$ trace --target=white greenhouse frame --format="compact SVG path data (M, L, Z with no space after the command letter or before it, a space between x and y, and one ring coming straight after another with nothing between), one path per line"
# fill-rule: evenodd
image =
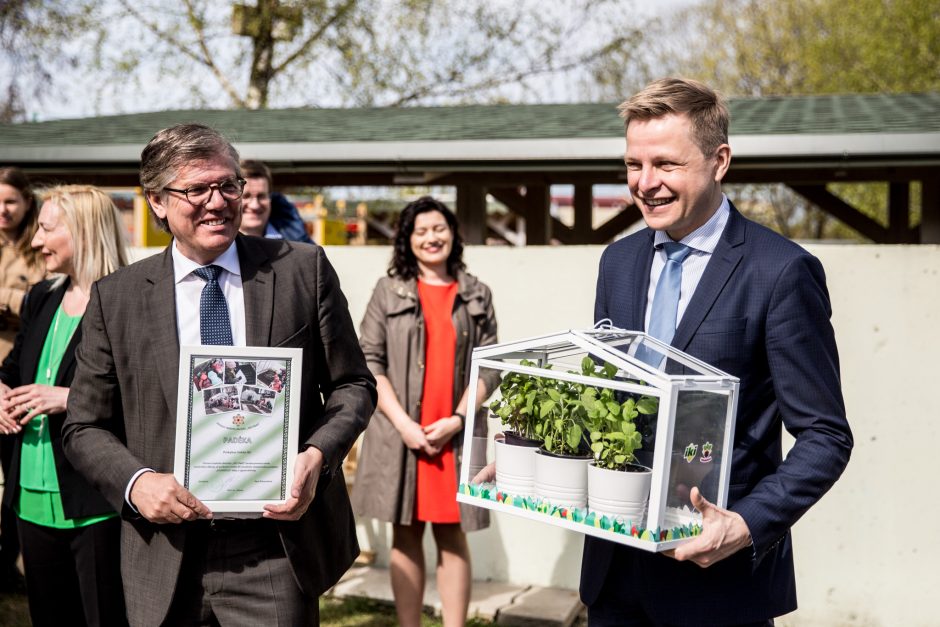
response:
M729 396L726 415L718 485L717 506L726 508L739 385L738 379L641 332L607 328L588 330L572 330L473 349L466 417L465 433L473 433L477 410L477 384L481 367L592 385L656 397L660 400L654 444L651 491L648 505L647 530L666 529L666 501L668 486L669 458L672 452L678 393L684 390L709 391ZM473 495L458 489L457 500L464 503L539 521L649 551L664 551L675 547L688 539L655 540L643 539ZM510 362L524 359L544 363L566 353L573 355L584 353L613 364L630 379L645 381L646 385L614 380L604 380L571 373L524 366ZM700 374L670 375L633 355L608 345L605 340L627 341L634 345L647 344L673 361ZM470 485L471 455L467 450L463 456L459 477L460 488ZM474 438L466 438L464 446L470 446Z

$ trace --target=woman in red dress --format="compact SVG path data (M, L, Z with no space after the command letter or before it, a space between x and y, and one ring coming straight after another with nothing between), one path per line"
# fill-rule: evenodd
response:
M393 542L390 560L391 581L400 625L418 627L423 605L425 569L422 537L429 522L437 547L437 587L442 601L444 625L456 627L466 622L471 586L471 566L465 532L488 526L486 511L456 503L457 475L461 459L471 349L496 342L496 325L489 288L465 272L456 216L445 205L427 196L408 205L401 213L389 275L378 282L363 321L360 342L378 387L378 410L366 432L353 495L356 514L393 522ZM498 373L492 373L478 381L478 407L498 383ZM485 438L486 416L475 422L474 437Z

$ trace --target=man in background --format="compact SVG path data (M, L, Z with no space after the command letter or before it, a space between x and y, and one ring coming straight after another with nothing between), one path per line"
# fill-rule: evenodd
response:
M265 163L255 160L242 160L241 166L244 177L247 181L244 192L240 231L244 234L277 239L284 239L307 243L313 243L306 231L305 225L296 207L284 195L272 191L272 174Z

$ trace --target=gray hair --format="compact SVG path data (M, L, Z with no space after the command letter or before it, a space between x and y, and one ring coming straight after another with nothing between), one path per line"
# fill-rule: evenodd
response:
M230 157L234 163L236 176L241 177L238 152L226 138L216 130L202 124L179 124L159 131L141 152L140 183L145 193L149 192L158 193L178 177L179 171L183 166L193 162L209 160L221 156ZM153 215L165 230L169 230L167 221Z

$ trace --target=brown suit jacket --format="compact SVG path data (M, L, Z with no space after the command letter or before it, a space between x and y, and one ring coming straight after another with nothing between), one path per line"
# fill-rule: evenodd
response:
M159 472L173 471L179 352L172 256L168 248L163 254L138 262L94 284L83 323L83 339L77 351L78 366L69 400L64 433L65 452L70 460L124 517L121 560L129 620L134 625L158 625L170 606L191 523L156 525L134 514L123 499L127 484L137 470L147 466ZM340 467L344 457L368 422L376 402L375 381L366 367L336 274L319 246L240 236L236 239L243 284L248 345L303 348L304 357L300 417L300 446L314 445L325 454L325 474L320 480L315 500L300 521L277 524L298 585L307 594L315 597L334 584L358 554L354 522Z

